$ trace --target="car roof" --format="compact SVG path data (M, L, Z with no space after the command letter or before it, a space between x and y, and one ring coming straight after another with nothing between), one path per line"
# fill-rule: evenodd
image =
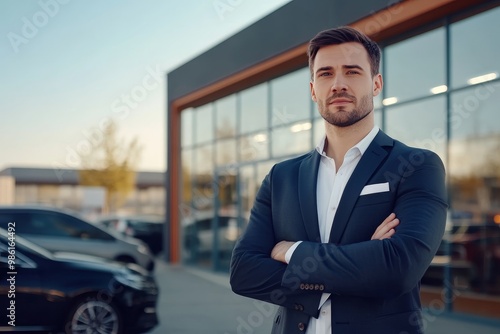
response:
M109 216L102 216L95 219L97 221L122 220L137 221L151 223L164 223L164 217L159 216L141 215L111 215Z
M79 212L65 208L59 208L52 206L41 204L16 204L12 205L0 205L0 211L5 210L5 211L10 210L16 210L39 211L45 211L65 214L77 217L78 218L87 221Z

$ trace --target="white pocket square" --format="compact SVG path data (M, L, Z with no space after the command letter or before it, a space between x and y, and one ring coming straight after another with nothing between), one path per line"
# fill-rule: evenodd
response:
M390 190L389 187L389 182L385 182L387 183L382 183L366 185L362 190L360 194L360 196L377 193L383 192L387 192Z

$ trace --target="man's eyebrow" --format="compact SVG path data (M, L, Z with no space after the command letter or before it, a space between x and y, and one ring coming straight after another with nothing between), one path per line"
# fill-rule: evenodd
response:
M361 66L354 64L352 65L343 65L343 68L346 69L358 69L362 71L364 71L364 70Z
M318 68L315 73L317 74L318 73L324 71L330 71L334 68L331 66L324 66L319 68Z
M362 66L355 64L351 64L353 65L342 65L343 69L357 69L363 71L365 70L361 67ZM323 71L330 71L334 68L331 66L324 66L319 68L315 71L316 74Z

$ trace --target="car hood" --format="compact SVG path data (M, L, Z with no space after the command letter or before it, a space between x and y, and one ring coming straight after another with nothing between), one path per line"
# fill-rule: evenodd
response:
M147 271L143 268L136 264L131 263L127 264L120 263L107 259L95 256L85 254L66 252L54 252L53 255L55 259L61 262L71 262L76 263L87 266L98 267L107 271L112 270L117 272L122 271L125 266L130 270L139 274L144 275L148 275Z

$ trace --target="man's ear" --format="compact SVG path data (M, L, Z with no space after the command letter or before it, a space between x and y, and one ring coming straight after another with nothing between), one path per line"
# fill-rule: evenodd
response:
M373 79L373 95L374 97L379 95L381 93L383 86L383 79L380 73L379 73L375 75Z
M317 102L317 100L313 84L313 82L311 79L310 84L311 97L314 102Z

